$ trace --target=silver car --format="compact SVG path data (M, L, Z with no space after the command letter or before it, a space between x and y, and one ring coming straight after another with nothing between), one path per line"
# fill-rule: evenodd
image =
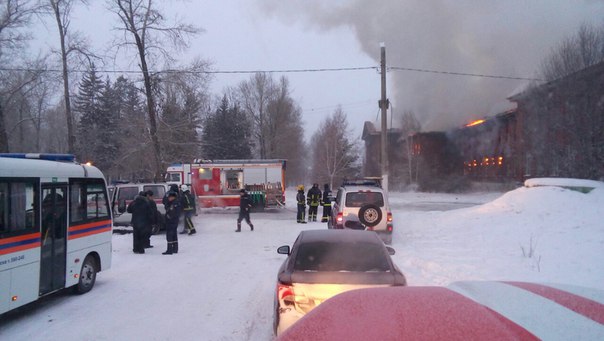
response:
M324 301L340 293L356 289L375 287L406 286L406 278L389 256L395 253L394 249L384 244L375 233L364 231L342 230L310 230L301 232L292 246L280 246L277 253L289 255L278 271L275 297L274 326L275 335L278 335Z

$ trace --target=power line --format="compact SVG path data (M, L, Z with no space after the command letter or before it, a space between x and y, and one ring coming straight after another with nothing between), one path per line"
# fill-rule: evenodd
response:
M460 76L474 77L489 78L504 79L517 80L540 81L545 81L542 79L525 77L507 76L496 75L480 74L467 73L448 71L444 71L424 69L413 68L399 67L388 67L387 70L403 71L407 71L427 73L442 74Z
M375 66L369 66L367 67L355 67L333 68L300 69L264 70L203 70L171 69L156 71L150 71L148 72L154 74L169 73L178 73L201 74L244 74L267 73L296 73L319 72L355 71L377 69ZM57 69L46 69L24 68L0 68L0 71L34 72L54 72L59 73L63 70ZM101 73L121 73L125 74L140 73L142 72L139 70L121 70L99 69L95 69L96 72ZM70 69L69 73L84 73L90 71L88 70Z
M256 70L202 70L172 69L156 71L149 71L154 74L188 73L189 74L244 74L267 73L300 73L323 72L338 72L353 71L374 70L379 71L379 66L364 66L362 67L323 68L292 69ZM402 67L389 67L386 69L397 71L407 71L425 73L441 74L457 76L487 78L517 80L540 81L544 81L543 79L527 77L507 76L499 75L481 74L447 71L416 68ZM61 73L62 69L46 69L24 68L0 68L0 71L33 72L50 72ZM101 69L96 69L95 72L103 73L140 74L141 70L123 70ZM69 73L84 73L90 70L70 69Z

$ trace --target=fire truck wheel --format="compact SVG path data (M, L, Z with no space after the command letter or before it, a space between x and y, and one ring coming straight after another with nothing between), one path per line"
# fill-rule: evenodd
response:
M87 255L82 265L81 271L79 277L79 282L74 287L74 292L77 294L83 294L91 290L94 285L96 280L96 276L98 269L95 259L91 255Z
M372 204L366 204L360 208L359 213L359 221L364 225L371 227L375 226L379 224L382 218L382 213L381 209L377 206Z

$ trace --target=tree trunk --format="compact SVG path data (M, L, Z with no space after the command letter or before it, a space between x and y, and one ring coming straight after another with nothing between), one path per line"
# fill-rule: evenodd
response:
M65 109L66 120L68 136L68 148L67 153L75 153L75 147L76 141L73 126L73 117L71 109L69 90L69 82L67 62L67 53L65 45L65 31L61 19L58 4L53 4L53 8L59 31L61 48L62 67L63 89L64 93Z
M9 152L8 143L8 138L5 123L4 114L1 102L0 105L0 152L5 152L3 153Z
M155 172L154 177L155 181L160 180L160 177L163 172L161 158L161 151L157 131L156 114L152 91L151 79L146 61L146 57L143 44L139 36L136 33L135 38L139 53L141 64L141 69L143 74L148 110L148 114L150 129L150 134L153 146L155 162Z

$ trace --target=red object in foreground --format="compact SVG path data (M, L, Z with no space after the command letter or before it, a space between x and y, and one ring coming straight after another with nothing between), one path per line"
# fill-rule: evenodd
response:
M579 340L604 340L604 291L573 286L552 285L512 282L456 282L447 287L400 287L361 289L340 294L324 302L285 331L277 340L480 340Z

